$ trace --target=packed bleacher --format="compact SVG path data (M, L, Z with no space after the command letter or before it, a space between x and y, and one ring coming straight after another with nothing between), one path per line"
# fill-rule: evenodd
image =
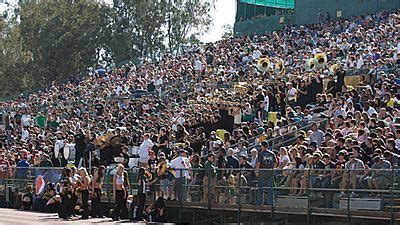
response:
M26 209L49 210L48 202L59 203L57 210L62 218L70 218L75 205L80 201L84 219L89 217L88 199L92 199L92 216L103 216L98 210L104 181L109 179L116 204L113 219L119 219L119 212L129 201L135 212L133 219L143 220L143 210L155 221L165 221L163 199L221 203L216 186L226 185L228 194L224 201L234 204L238 197L234 187L238 184L258 187L257 194L252 204L273 204L272 189L276 187L288 187L281 194L296 196L305 196L307 187L339 189L338 193L316 191L312 193L328 199L326 207L332 207L336 198L345 197L345 189L352 189L351 197L378 197L380 192L357 192L356 189L383 190L394 183L389 170L398 169L400 164L400 96L398 92L400 61L400 11L390 13L386 12L310 25L286 27L282 30L265 34L227 39L191 48L178 56L167 55L157 62L145 61L139 65L128 64L118 67L111 61L105 62L83 79L72 79L63 85L52 85L46 90L10 101L1 103L2 117L0 136L1 151L0 160L0 185L8 179L27 179L32 176L32 168L59 167L63 172L54 183L43 178L44 187L40 193L28 186L22 193L21 203ZM156 193L158 200L145 209L146 194L150 191ZM129 175L124 175L124 168L141 168L133 181ZM138 183L137 194L130 196L131 183ZM118 164L114 175L106 174L104 170Z

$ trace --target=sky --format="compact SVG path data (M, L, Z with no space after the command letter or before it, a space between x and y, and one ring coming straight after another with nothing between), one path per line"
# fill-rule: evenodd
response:
M235 0L216 0L215 5L215 9L212 10L211 15L213 19L213 23L210 30L199 39L205 43L210 42L214 42L221 39L223 32L222 25L229 24L233 26L235 19L236 5ZM0 13L5 9L5 4L1 3L6 1L6 0L0 0ZM15 2L15 0L7 0L10 2ZM111 1L113 0L105 0L105 2Z
M205 42L205 43L209 42L213 42L221 39L223 32L222 26L225 24L229 24L233 26L235 20L236 6L235 0L217 0L215 4L215 10L212 10L211 15L213 19L213 24L209 32L201 37L201 41Z

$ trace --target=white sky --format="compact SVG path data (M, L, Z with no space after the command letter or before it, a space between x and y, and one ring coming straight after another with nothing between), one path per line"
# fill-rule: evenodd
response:
M222 35L223 35L223 31L221 27L225 24L229 24L233 26L235 20L236 6L236 0L216 0L215 6L215 10L212 10L211 15L213 18L213 24L209 32L202 37L201 40L202 41L206 43L209 42L214 42L221 39Z
M235 18L236 6L235 0L216 0L215 5L215 9L212 10L211 15L213 19L213 23L211 28L209 32L203 35L200 39L205 43L210 42L214 42L221 39L223 32L222 26L225 24L229 24L233 26ZM5 2L5 0L0 0L0 10L1 13L5 8L5 4L1 4L3 2ZM112 0L105 0L105 2L112 2ZM15 2L15 0L6 0L11 2Z

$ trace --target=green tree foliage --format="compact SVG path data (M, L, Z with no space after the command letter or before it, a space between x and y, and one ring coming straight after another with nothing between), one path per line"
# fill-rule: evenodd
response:
M114 7L115 11L112 18L112 24L111 28L112 36L110 47L116 61L120 61L132 58L146 56L153 56L156 52L164 49L163 39L164 41L163 26L165 24L166 6L166 0L114 0Z
M20 6L20 22L19 26L23 49L31 52L34 61L31 73L38 85L49 82L53 80L63 80L68 77L95 63L95 49L103 44L104 38L103 31L108 22L106 17L104 17L105 6L93 3L89 3L84 0L76 0L72 3L68 1L39 1L39 3L25 3Z
M20 1L12 16L0 18L0 96L6 96L35 88L45 87L53 81L65 81L68 77L76 75L97 62L96 50L104 49L113 56L115 62L119 62L140 57L155 58L166 51L177 53L184 44L198 41L198 36L208 29L211 23L210 10L213 4L213 0L114 0L113 5L99 4L94 1L80 0L53 1L49 0L39 1Z
M169 1L167 13L167 33L168 47L170 52L178 53L180 50L182 45L190 43L191 41L195 41L200 35L209 30L212 21L211 20L210 11L213 7L214 1L200 0L167 0Z

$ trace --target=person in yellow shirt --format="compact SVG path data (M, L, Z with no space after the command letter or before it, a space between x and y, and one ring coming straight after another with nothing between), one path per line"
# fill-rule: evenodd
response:
M395 102L395 101L394 97L393 99L390 93L385 93L384 97L384 101L387 107L393 107Z

